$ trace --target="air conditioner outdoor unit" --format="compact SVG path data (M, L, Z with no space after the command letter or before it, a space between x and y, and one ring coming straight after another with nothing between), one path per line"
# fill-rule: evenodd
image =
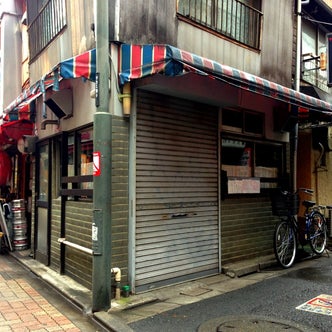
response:
M70 117L73 116L73 97L72 90L70 89L64 89L57 92L52 95L46 100L44 102L59 119L63 118L65 119Z

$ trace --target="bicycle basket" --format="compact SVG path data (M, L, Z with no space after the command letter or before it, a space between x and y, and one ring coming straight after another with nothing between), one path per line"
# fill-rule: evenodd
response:
M272 206L272 211L273 215L278 216L285 216L294 215L298 214L299 208L299 195L296 193L289 193L285 194L283 193L279 190L272 192L271 198Z

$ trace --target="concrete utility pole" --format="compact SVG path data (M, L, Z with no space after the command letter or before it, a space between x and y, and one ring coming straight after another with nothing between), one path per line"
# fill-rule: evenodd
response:
M93 257L92 294L92 310L97 311L109 309L111 301L111 193L112 166L111 161L112 118L109 110L109 44L109 1L104 1L96 0L94 5L95 11L96 56L97 73L96 82L96 112L94 118L94 184L92 237Z

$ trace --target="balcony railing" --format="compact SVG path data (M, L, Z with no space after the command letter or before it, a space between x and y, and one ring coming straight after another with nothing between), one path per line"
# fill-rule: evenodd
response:
M317 87L326 92L329 91L327 83L327 74L325 64L322 68L321 59L321 55L319 56L315 55L311 53L307 53L302 55L301 79L312 85Z
M28 28L29 40L30 58L33 59L55 38L66 25L66 0L49 0L40 11L36 17L31 23Z
M249 6L238 0L179 0L178 5L178 14L183 17L188 19L198 24L208 28L229 38L255 49L259 49L260 45L262 20L262 13L258 10Z

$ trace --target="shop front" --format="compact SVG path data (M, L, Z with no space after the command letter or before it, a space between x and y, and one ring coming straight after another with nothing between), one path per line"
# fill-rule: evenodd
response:
M320 100L263 79L167 45L119 45L119 86L125 90L123 94L113 89L111 97L130 98L131 105L130 112L112 114L112 196L110 200L112 223L112 265L121 268L124 283L128 280L133 293L173 283L222 272L223 266L231 262L272 253L273 228L275 221L271 211L270 194L272 188L290 185L292 174L292 137L290 133L297 123L299 106L310 114L329 116L332 106ZM70 72L60 71L60 78L50 72L51 86L65 87L72 91L73 114L63 116L54 108L52 116L36 123L37 131L41 134L37 142L37 148L31 157L35 158L33 187L34 209L33 230L35 258L91 288L94 253L92 246L93 202L94 183L93 178L93 120L94 100L89 96L94 85L75 78L90 75L94 57L90 53L84 66L88 71L75 73L75 59L65 60ZM37 114L43 115L43 99L38 98ZM41 96L41 91L28 95L32 98ZM58 92L48 92L54 102Z
M314 109L316 113L323 109L332 109L329 104L266 80L165 45L122 45L120 53L120 83L130 85L134 105L130 117L131 124L130 137L131 152L129 201L133 204L129 218L129 279L134 293L172 283L221 272L224 265L236 261L266 255L273 254L273 228L276 220L271 211L270 190L279 186L291 188L292 160L290 134L298 120L298 106Z

